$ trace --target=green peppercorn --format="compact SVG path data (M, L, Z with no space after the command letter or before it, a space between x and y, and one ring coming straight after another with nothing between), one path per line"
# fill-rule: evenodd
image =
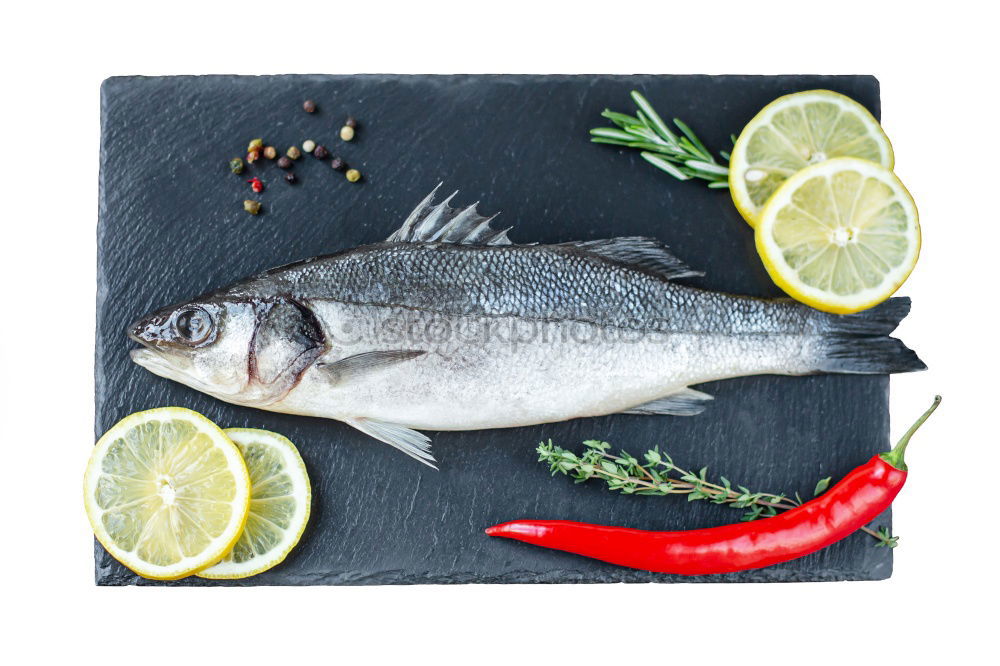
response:
M297 160L301 156L301 152L297 146L291 146L286 153L287 157L293 160Z
M244 168L244 164L243 160L237 157L233 157L229 162L229 167L232 173L237 174L241 174Z
M259 201L251 200L245 200L243 203L244 210L252 215L257 215L261 210L261 204Z
M356 169L348 169L345 175L346 179L350 182L358 182L361 178L361 173Z
M248 152L253 151L257 149L263 149L263 138L258 138L250 141L248 148Z

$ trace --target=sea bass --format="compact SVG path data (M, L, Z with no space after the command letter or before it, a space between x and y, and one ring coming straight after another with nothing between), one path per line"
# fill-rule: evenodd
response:
M435 188L385 241L276 268L186 302L155 311L129 326L128 335L144 346L130 353L138 365L228 402L272 411L338 419L432 466L429 438L416 430L466 430L522 426L616 413L696 415L712 397L689 386L709 381L755 374L805 375L819 372L881 374L925 369L917 354L889 335L909 311L909 299L895 298L865 312L846 316L830 315L786 299L771 300L717 293L678 284L675 279L698 275L653 238L626 237L545 245L515 245L472 206L457 210L449 205L454 195L435 205Z

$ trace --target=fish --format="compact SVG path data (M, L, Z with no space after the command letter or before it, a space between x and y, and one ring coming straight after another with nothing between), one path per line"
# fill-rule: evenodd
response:
M130 352L132 361L147 370L227 402L271 411L340 420L434 468L431 439L420 430L447 431L518 427L619 413L686 416L702 413L713 397L692 386L745 375L885 374L926 369L916 354L890 334L910 310L909 298L895 298L853 315L830 315L788 299L766 299L702 290L678 281L703 274L682 262L661 241L646 237L622 237L548 244L516 244L474 205L452 208L456 193L436 203L437 186L384 241L281 266L143 316L129 326L126 334L141 347Z

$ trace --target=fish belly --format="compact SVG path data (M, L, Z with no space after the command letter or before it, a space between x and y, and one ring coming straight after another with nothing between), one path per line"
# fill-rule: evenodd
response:
M811 336L793 335L744 336L647 332L569 321L534 321L515 317L443 316L398 308L388 313L372 309L359 316L358 309L327 307L321 314L333 345L323 362L306 371L297 386L282 400L267 408L277 411L340 419L368 418L428 430L465 430L522 426L619 412L668 395L694 383L758 373L800 374L810 371ZM340 359L369 351L424 351L424 355L341 378L325 369Z

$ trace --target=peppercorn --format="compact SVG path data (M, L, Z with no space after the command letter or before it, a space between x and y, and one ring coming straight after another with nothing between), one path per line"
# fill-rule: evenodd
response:
M350 126L346 125L341 128L340 133L340 138L344 141L350 141L354 138L355 134L354 129Z
M348 181L353 183L359 181L361 178L361 173L356 169L351 169L347 170L345 176Z
M246 157L246 161L251 164L257 161L260 157L262 152L260 148L256 148L249 151Z
M290 169L293 165L293 161L286 156L283 156L278 159L276 164L279 168L286 169Z
M331 166L334 170L341 171L346 167L346 162L342 158L338 156L339 157L334 157L331 161Z
M302 145L302 149L307 153L312 153L316 146L315 142L311 140L305 140Z
M293 160L297 160L301 156L301 152L298 147L292 146L287 150L286 154L289 158Z
M254 192L259 193L264 190L264 186L260 179L255 177L248 180L247 182L251 184L251 187Z
M345 121L344 125L353 129L357 129L357 123L356 119L352 116L348 116Z
M303 104L303 109L308 113L312 113L316 111L317 107L315 102L311 100L306 100Z
M284 175L285 181L290 184L294 184L298 181L294 172L289 172Z
M252 215L257 215L261 210L261 204L259 201L251 200L244 200L243 205L245 211Z
M268 146L264 148L263 153L264 157L271 160L275 159L277 155L277 149L273 146Z
M237 157L233 157L229 162L229 167L232 173L237 174L242 173L244 166L243 160Z
M257 138L252 140L251 140L248 146L248 152L263 148L263 142L262 138Z
M329 156L329 152L323 145L317 145L313 151L313 156L320 160L324 159Z

